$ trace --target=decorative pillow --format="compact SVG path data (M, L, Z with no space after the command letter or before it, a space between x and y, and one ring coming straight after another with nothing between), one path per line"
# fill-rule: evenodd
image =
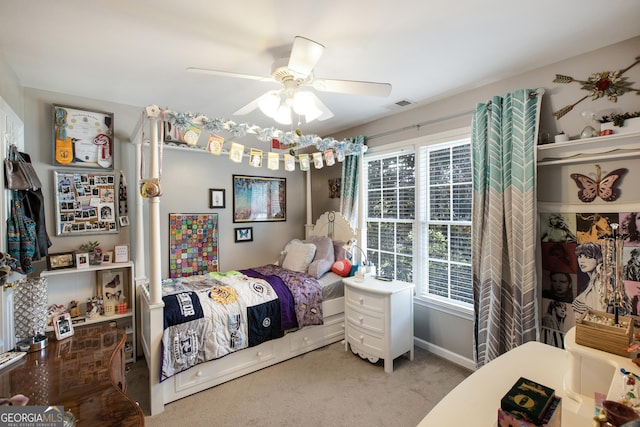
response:
M316 247L316 252L313 260L309 266L307 272L307 274L318 279L331 269L331 267L335 260L333 243L329 237L323 236L309 236L310 238L304 242L313 243Z
M309 265L312 261L315 255L316 247L313 243L304 243L297 241L299 242L291 242L288 250L282 265L283 268L294 271L306 273Z
M288 251L290 250L291 246L294 242L301 243L301 240L297 239L293 239L287 243L282 251L281 251L278 264L279 266L283 266L284 261Z
M332 265L331 270L332 271L337 274L343 277L346 277L350 275L352 267L351 263L346 259L342 259L337 261Z

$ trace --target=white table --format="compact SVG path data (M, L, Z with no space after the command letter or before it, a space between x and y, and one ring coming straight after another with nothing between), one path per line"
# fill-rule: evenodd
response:
M552 388L556 390L556 394L562 397L562 427L579 427L590 426L594 411L594 396L579 396L580 402L568 397L563 385L565 376L570 369L568 352L539 342L529 342L509 351L481 368L468 377L438 403L420 423L418 427L429 427L455 425L463 426L488 427L497 425L497 413L501 399L521 376Z

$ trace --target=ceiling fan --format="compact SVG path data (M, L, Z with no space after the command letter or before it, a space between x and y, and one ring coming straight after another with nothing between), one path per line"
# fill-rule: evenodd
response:
M245 115L258 108L266 115L283 124L291 124L292 111L300 116L304 116L307 123L317 119L321 121L333 117L333 113L320 100L313 92L301 88L311 87L321 92L328 92L385 97L389 95L391 90L391 85L387 83L319 78L314 77L313 69L319 60L324 50L324 46L305 37L295 36L290 57L277 59L272 65L270 76L260 76L224 71L192 67L187 68L188 71L205 73L225 77L233 77L268 82L276 82L282 85L282 89L269 91L249 103L235 112L234 115Z

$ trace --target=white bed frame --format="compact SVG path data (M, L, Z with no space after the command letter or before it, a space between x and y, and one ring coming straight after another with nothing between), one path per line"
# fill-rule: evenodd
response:
M138 265L136 281L141 346L149 368L151 416L163 412L165 404L294 357L344 339L344 297L323 302L323 325L309 326L287 334L281 338L230 354L222 358L203 363L178 374L160 383L161 345L163 333L163 308L161 285L161 266L159 216L159 197L149 199L149 217L147 222L142 216L142 199L137 192L136 224L136 261ZM340 213L326 211L312 226L311 221L311 198L307 197L307 212L306 237L313 235L328 236L345 242L355 237L355 233L346 219ZM150 121L150 147L151 157L149 165L150 177L158 177L157 146L160 142L157 127L160 110L155 105L145 109L146 118ZM148 248L150 273L149 280L144 276L145 246ZM138 142L146 121L143 117L133 142ZM149 243L145 245L144 226L148 225ZM307 172L307 191L310 195L310 174ZM137 150L138 166L140 159L141 143Z

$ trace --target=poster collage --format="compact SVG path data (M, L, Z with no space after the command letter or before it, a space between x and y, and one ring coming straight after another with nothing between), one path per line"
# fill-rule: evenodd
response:
M56 213L57 235L70 235L89 232L99 233L110 232L117 232L117 216L115 200L116 194L116 182L115 175L111 173L73 172L66 173L55 171L56 185Z
M612 236L611 224L619 224L618 234L623 241L623 257L622 261L624 284L619 314L637 316L640 310L640 212L623 212L619 213L540 213L542 307L541 338L543 342L563 349L564 334L575 325L575 321L587 309L612 313L614 308L605 297L600 279L603 260L602 239Z

